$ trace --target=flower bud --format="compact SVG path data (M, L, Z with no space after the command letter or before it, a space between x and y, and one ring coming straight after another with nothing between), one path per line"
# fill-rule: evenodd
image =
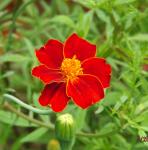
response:
M55 139L51 139L48 144L47 149L48 150L60 150L60 145L59 141Z
M74 121L72 115L68 114L64 114L64 115L59 116L56 121L55 128L56 137L61 141L66 141L64 142L72 141L74 137L75 129Z

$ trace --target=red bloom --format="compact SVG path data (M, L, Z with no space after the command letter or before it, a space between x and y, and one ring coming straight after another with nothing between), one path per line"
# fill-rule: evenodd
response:
M109 87L111 74L111 69L110 65L106 63L105 59L95 57L96 53L96 46L79 37L75 34L72 34L65 42L64 44L56 40L49 40L45 46L36 51L36 55L38 59L42 64L32 69L32 75L33 75L41 79L45 83L45 87L40 96L39 101L42 106L46 106L48 105L56 112L62 111L66 106L68 102L71 98L77 105L84 109L101 100L104 96L104 88Z

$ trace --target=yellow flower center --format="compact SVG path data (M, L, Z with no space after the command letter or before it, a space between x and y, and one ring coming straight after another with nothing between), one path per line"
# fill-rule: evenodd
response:
M64 75L66 80L74 80L78 75L82 75L83 73L83 69L81 67L81 63L77 58L76 60L76 56L75 55L72 59L70 58L65 58L62 63L61 68L62 71Z

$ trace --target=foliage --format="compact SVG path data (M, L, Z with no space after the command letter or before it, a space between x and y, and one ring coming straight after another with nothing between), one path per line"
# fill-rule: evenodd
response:
M148 142L141 142L138 137L148 136L148 75L147 71L148 63L148 0L50 0L5 0L0 2L0 149L5 150L9 149L14 150L18 150L46 149L46 146L50 140L55 138L53 128L49 128L55 123L55 118L59 115L52 112L48 115L44 115L36 114L23 108L19 105L7 100L3 95L7 93L16 96L26 103L41 109L45 109L38 105L37 99L43 86L41 82L31 76L31 68L37 65L37 61L34 54L34 50L39 48L50 38L58 39L63 42L71 33L76 32L81 36L97 45L97 55L101 57L105 57L112 67L112 76L111 87L106 90L106 97L101 102L86 110L82 110L71 103L64 112L72 114L77 124L77 134L73 149L80 150L80 149L89 150L144 150L148 148ZM84 135L81 131L100 134L98 136Z

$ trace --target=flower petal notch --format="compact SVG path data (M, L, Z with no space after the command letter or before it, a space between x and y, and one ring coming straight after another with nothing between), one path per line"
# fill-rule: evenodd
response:
M45 85L45 86L39 98L39 103L43 106L49 106L53 111L58 112L63 111L66 107L71 98L75 104L81 108L85 109L100 101L100 100L104 98L104 89L110 87L111 71L111 65L107 64L105 58L96 58L96 46L78 36L78 35L74 33L64 42L64 44L56 40L50 40L42 47L36 51L36 55L38 59L41 64L39 66L32 68L32 75L40 79Z

